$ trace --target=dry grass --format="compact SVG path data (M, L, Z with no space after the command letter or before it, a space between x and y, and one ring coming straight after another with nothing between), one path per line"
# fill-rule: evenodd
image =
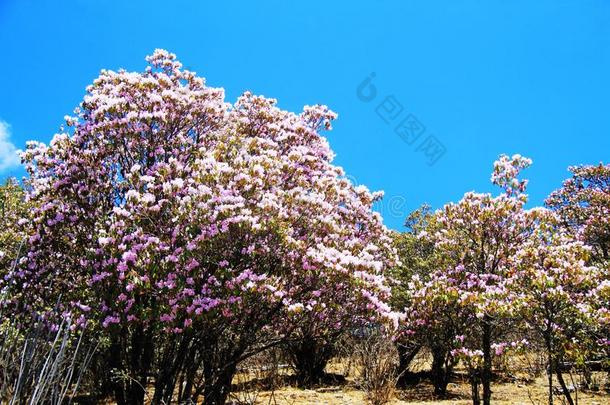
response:
M300 389L294 386L286 386L286 381L273 391L260 390L257 394L256 404L291 405L300 405L323 404L333 405L348 404L366 404L366 393L359 388L358 379L359 371L355 365L350 365L345 362L335 362L328 367L327 371L347 376L345 383L338 385L330 385L308 390ZM503 405L514 404L535 405L547 403L548 389L545 376L528 380L527 374L523 373L516 377L516 382L505 381L495 382L492 387L493 391L493 404ZM396 397L389 403L394 405L403 404L444 404L467 405L471 404L470 395L470 387L467 381L458 375L455 382L449 384L448 391L448 398L444 400L434 398L432 385L425 381L419 383L415 385L396 389ZM583 405L605 405L610 404L610 394L605 392L584 392L578 391L578 404ZM556 395L556 403L561 405L562 399L561 395ZM425 360L420 360L417 368L424 366Z
M299 389L296 385L290 369L284 366L269 368L269 361L274 362L276 358L265 358L248 363L250 372L244 371L238 373L233 381L234 391L229 399L233 405L328 405L367 404L366 393L360 387L359 376L361 372L359 365L348 361L336 361L327 366L327 372L337 376L346 376L344 380L334 384L330 383L313 389ZM547 403L548 389L545 376L530 379L526 369L511 376L514 381L496 381L492 386L493 393L492 400L493 405L542 405ZM395 398L388 403L394 405L410 404L415 405L467 405L471 404L469 383L462 376L465 371L458 368L455 382L449 383L447 399L441 400L434 398L432 385L425 381L407 387L397 388L395 392ZM610 405L610 392L586 392L578 391L578 405ZM427 359L423 356L415 360L414 369L418 371L429 366ZM513 359L513 367L517 361L523 367L530 367L531 359ZM608 378L606 374L597 373L595 377L604 382ZM562 395L555 395L555 404L563 404ZM103 402L109 405L113 402Z
M262 390L252 393L235 393L232 399L241 398L246 403L265 405L309 405L324 404L329 405L366 404L366 393L358 389L352 377L343 385L321 387L316 389L300 389L295 386L283 386L272 391ZM433 397L433 389L431 385L425 382L405 388L396 389L396 398L389 403L395 405L409 404L414 405L430 405L434 404L447 405L471 405L469 384L465 382L450 383L448 390L448 398L444 400L438 400ZM493 405L519 405L547 404L547 389L544 378L540 378L529 384L521 383L494 383L493 388ZM604 393L578 392L578 400L580 405L610 405L610 394ZM561 397L557 394L555 403L562 404ZM109 405L113 402L105 402Z
M334 405L347 404L366 404L365 393L358 390L353 386L348 384L343 386L333 387L326 387L314 390L303 390L293 387L284 387L275 391L272 396L270 392L260 392L257 404L297 405L322 404ZM457 384L453 383L449 385L449 398L445 400L439 400L432 397L432 386L426 383L421 383L413 387L397 390L397 399L393 400L390 404L445 404L466 405L471 404L470 396L470 388L467 382ZM493 386L493 403L501 405L510 404L522 404L526 405L547 403L547 389L542 378L530 384L506 383L498 383ZM610 394L578 392L579 405L603 405L610 404ZM561 398L557 395L557 403L561 403Z

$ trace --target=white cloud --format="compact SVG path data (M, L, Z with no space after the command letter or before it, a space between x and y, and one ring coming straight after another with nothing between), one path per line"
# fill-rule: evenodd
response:
M18 150L15 146L10 140L10 128L9 124L5 122L0 120L0 173L8 169L14 168L20 165L20 159L18 155Z

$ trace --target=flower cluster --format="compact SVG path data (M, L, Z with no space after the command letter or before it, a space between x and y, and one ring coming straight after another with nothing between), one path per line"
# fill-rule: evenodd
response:
M24 193L18 184L15 179L8 179L4 185L0 185L0 278L5 276L10 269L14 268L16 260L24 248L25 236L21 219L23 215L27 212L27 205L24 201Z
M511 157L502 154L494 164L493 171L491 178L492 183L503 188L507 195L518 195L524 192L527 186L527 180L519 180L518 175L522 170L527 168L532 164L532 160L524 157L518 154L516 154Z
M593 248L592 257L597 263L603 266L610 260L610 224L608 220L610 216L610 165L587 165L570 167L569 169L572 173L572 177L566 180L561 188L550 195L546 201L547 206L556 212L572 236L584 242Z

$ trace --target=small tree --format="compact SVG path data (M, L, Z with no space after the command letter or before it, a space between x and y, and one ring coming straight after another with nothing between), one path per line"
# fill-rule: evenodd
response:
M563 379L561 365L567 358L576 359L586 357L584 352L590 347L591 327L594 322L594 297L591 293L601 280L599 269L585 265L589 257L589 249L581 242L576 242L568 238L559 228L559 218L549 211L539 209L536 230L518 253L516 261L516 271L513 279L515 291L519 291L521 299L520 305L526 324L534 330L544 343L548 361L549 403L553 404L553 373L555 373L568 403L574 403Z
M610 283L610 220L610 165L601 163L597 165L586 165L569 167L572 177L564 181L562 187L551 194L546 201L546 205L559 216L561 225L565 233L575 240L581 241L591 247L590 260L601 272L601 280L599 284L591 294L596 297L595 301L596 313L596 330L591 332L595 337L596 344L590 357L598 359L607 364L610 357L610 316L608 310Z
M409 215L405 222L406 231L401 233L397 232L394 235L394 244L400 260L398 264L390 269L389 273L392 281L392 294L390 300L391 307L396 311L400 312L408 308L411 312L412 291L410 287L410 282L413 276L417 275L419 280L428 280L431 273L441 258L434 255L434 245L418 235L428 227L429 221L434 217L428 205L423 205ZM426 346L429 342L418 335L400 333L394 338L399 357L399 374L402 380L408 378L408 368L422 346Z
M392 269L391 273L394 281L391 302L393 307L406 312L402 330L396 339L400 362L401 378L408 379L408 366L422 347L428 348L432 354L432 369L431 378L436 397L444 397L454 363L450 353L453 348L454 338L462 328L457 326L461 321L454 305L448 301L444 291L436 278L436 270L450 264L434 245L433 241L426 237L427 233L435 227L436 216L427 205L424 205L409 215L405 223L407 231L395 236L395 242L400 259L400 264Z
M383 405L389 403L393 397L397 381L399 377L398 370L398 361L396 347L391 341L387 333L381 328L374 327L368 329L359 339L358 343L353 347L353 355L357 365L360 370L360 381L361 387L365 392L365 397L368 403L372 405Z
M410 300L406 308L408 315L405 319L401 333L401 341L416 342L428 348L432 354L431 380L434 387L434 392L437 397L445 396L452 372L456 362L453 351L459 347L456 337L471 325L471 320L468 312L463 310L459 302L458 289L456 285L452 285L449 271L437 271L427 276L427 281L423 280L416 274L408 284L408 294ZM461 268L456 271L457 277L463 273Z
M459 314L460 322L456 326L469 325L461 334L464 353L481 353L481 361L476 363L476 372L472 374L473 402L478 405L480 397L478 391L479 381L482 388L482 402L487 405L491 402L492 361L495 354L494 346L501 343L513 313L512 303L513 295L507 285L511 259L531 232L532 218L523 208L527 198L524 193L528 181L517 180L519 172L530 165L531 161L518 155L511 157L503 155L495 163L491 182L503 188L504 192L495 198L488 194L467 193L459 203L448 204L436 213L432 227L422 236L434 244L435 248L446 261L447 265L439 269L428 282L432 285L439 283L450 289L446 301L449 306L457 306L453 313ZM437 288L437 293L446 294ZM419 322L428 322L426 317Z

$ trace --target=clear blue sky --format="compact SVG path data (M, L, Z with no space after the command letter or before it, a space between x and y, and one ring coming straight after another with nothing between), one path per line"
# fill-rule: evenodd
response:
M379 207L388 225L399 230L406 214L426 201L436 208L470 190L488 191L492 162L501 153L520 153L534 159L534 166L526 172L533 204L537 204L566 177L568 164L610 162L610 2L605 0L543 1L309 1L172 1L154 2L85 0L62 1L0 0L0 120L10 125L0 125L0 160L12 143L20 149L29 138L48 142L68 113L81 101L86 86L95 78L101 68L143 70L145 55L160 47L176 53L185 66L206 77L210 85L224 87L230 102L245 90L277 98L281 107L298 112L304 104L324 103L340 114L328 138L337 155L336 161L360 184L386 191L386 203ZM412 113L426 130L410 145L394 132L395 126ZM446 151L432 167L420 147L433 134ZM377 98L366 103L357 97L357 86L373 71ZM381 108L387 124L376 111L387 96L394 96L394 111L387 102ZM0 176L22 175L22 170L5 166Z

